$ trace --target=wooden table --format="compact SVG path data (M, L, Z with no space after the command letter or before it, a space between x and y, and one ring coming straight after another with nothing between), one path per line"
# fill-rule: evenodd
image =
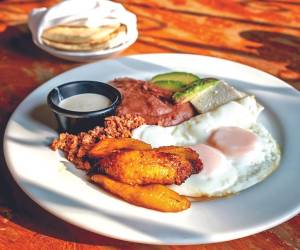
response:
M156 0L129 0L123 2L127 8L134 12L138 16L139 38L135 44L121 54L124 55L157 52L171 52L203 54L232 60L247 64L270 73L286 81L300 90L300 1L294 0L221 0L217 1L209 0L170 0L166 1ZM197 246L153 246L130 243L108 238L91 233L66 223L46 212L27 197L17 186L8 172L1 149L0 210L0 249L127 249L300 249L300 214L283 224L264 232L248 237L223 243ZM2 140L5 125L10 115L19 103L34 89L47 80L60 73L80 65L55 58L40 50L32 43L31 36L26 25L27 14L33 7L46 6L52 5L55 1L33 1L1 1L0 6L0 122ZM30 160L24 159L24 164L30 164Z

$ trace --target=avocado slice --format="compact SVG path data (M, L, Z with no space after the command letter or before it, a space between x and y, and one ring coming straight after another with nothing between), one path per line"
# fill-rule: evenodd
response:
M175 102L176 103L184 103L189 101L199 94L200 93L212 87L217 85L220 81L220 80L213 78L205 78L194 82L190 85L188 86L182 91L175 92L172 97L172 98Z
M152 86L153 85L160 88L169 90L174 92L183 90L186 86L185 84L179 81L171 80L159 80L161 81L151 82Z
M153 77L150 81L150 82L167 81L171 80L172 81L178 81L186 85L190 84L195 81L200 80L201 79L197 76L191 73L183 72L168 72L170 73L159 74Z

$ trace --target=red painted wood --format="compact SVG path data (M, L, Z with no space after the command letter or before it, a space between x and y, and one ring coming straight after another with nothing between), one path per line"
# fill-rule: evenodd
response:
M126 55L142 53L165 52L193 53L214 56L232 60L247 64L268 72L286 81L300 90L300 2L296 0L257 1L253 0L244 1L240 0L231 1L223 0L168 0L164 1L156 0L126 0L121 2L138 16L139 38L137 42L120 55ZM223 243L194 246L150 246L120 241L91 233L66 223L46 212L29 199L16 185L9 173L3 158L3 150L1 150L0 187L0 249L135 249L300 249L300 215L270 230L248 237ZM0 1L0 131L2 140L5 125L10 115L18 104L35 88L47 80L64 71L79 65L52 57L39 49L32 43L30 34L26 25L27 14L33 7L44 6L50 6L56 2L48 0L44 1L14 1Z

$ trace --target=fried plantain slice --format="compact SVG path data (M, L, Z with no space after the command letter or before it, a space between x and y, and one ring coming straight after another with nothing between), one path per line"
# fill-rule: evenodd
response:
M197 152L190 148L179 146L163 146L161 147L153 149L156 150L154 151L169 153L179 155L190 161L192 163L193 169L192 174L196 174L199 173L203 166L202 162Z
M143 142L142 141L130 138L117 138L119 139L113 138L107 138L102 140L98 143L90 150L89 155L90 157L95 158L100 158L117 151L119 150L130 149L142 150L151 149L151 145Z
M190 207L190 201L185 197L180 195L174 191L162 185L156 184L149 185L143 186L134 185L134 186L122 183L109 178L109 177L101 175L94 175L90 177L92 181L98 184L106 190L128 202L138 206L140 206L164 212L178 212L186 209Z
M163 152L159 152L155 150L128 150L126 151L121 151L111 154L106 157L99 160L98 165L98 173L104 173L116 180L132 185L138 184L142 185L151 184L181 184L193 173L193 167L191 163L181 155L172 154Z
M190 160L197 160L199 157L198 153L190 148L179 146L163 146L161 147L160 147L153 149L159 152L162 152L175 154L183 156L187 159Z

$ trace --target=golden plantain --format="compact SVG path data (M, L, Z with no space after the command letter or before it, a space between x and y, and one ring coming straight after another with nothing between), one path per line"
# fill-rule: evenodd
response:
M192 163L193 167L193 171L192 174L194 174L199 173L202 168L202 161L201 161L197 152L190 148L179 146L163 146L158 148L152 149L158 152L162 152L169 153L181 156L188 160Z
M133 186L119 182L102 175L94 175L90 177L92 181L98 184L106 190L128 202L133 204L139 206L160 211L165 212L178 212L186 209L190 207L190 201L185 197L180 195L174 191L162 185L156 184L141 186L137 185Z
M98 165L98 172L106 174L116 180L132 185L139 184L139 185L154 184L181 184L193 173L193 167L190 161L179 155L156 151L154 150L128 150L126 151L121 151L111 154L106 157L99 160Z
M89 155L90 157L95 158L101 158L119 150L131 149L142 150L151 149L151 145L143 142L142 141L130 138L117 138L119 139L113 138L107 138L102 140L98 143L90 150Z

